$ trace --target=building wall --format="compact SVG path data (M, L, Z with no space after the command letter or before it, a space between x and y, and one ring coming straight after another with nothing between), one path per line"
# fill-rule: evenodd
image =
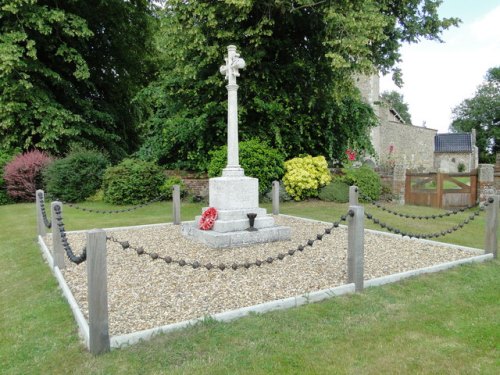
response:
M465 168L464 172L469 172L477 167L475 163L474 153L435 153L434 158L434 168L441 171L445 173L457 173L459 165L462 163L464 164Z
M380 121L380 125L372 129L371 134L371 139L379 164L382 165L389 163L393 164L403 164L412 169L421 169L427 171L434 170L434 137L438 130L420 127L402 123L391 113L390 108L378 104L380 99L379 94L379 79L378 75L372 75L370 76L357 76L355 79L356 84L364 100L372 106ZM393 153L389 157L389 147L393 146Z
M394 159L394 164L404 164L410 169L416 169L424 171L430 171L434 169L434 140L437 130L410 125L402 124L398 122L387 121L386 119L389 113L388 109L387 111L381 111L381 123L379 127L380 136L378 144L373 144L378 155L380 163L383 164ZM392 145L393 150L392 155L389 155L389 151Z

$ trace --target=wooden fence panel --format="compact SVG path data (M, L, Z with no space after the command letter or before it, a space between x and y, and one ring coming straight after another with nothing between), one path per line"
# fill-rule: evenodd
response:
M465 207L469 205L474 205L477 199L477 169L468 173L457 173L453 174L433 173L417 173L407 172L405 192L405 202L409 204L435 207L440 208L451 209Z

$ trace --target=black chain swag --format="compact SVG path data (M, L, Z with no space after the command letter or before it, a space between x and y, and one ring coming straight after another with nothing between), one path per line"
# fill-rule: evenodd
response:
M86 247L84 247L80 255L76 256L72 250L71 246L68 242L67 237L64 226L61 208L57 203L54 207L54 212L57 223L58 229L60 233L61 242L66 253L70 261L76 264L79 264L85 261L87 257Z
M291 249L284 253L281 253L273 257L271 256L263 260L258 259L252 262L237 263L227 264L223 263L213 264L211 262L204 264L198 261L194 261L190 262L183 259L174 259L169 256L162 256L155 252L148 252L142 246L140 247L133 246L127 241L121 241L111 236L106 238L109 241L117 243L121 246L123 250L130 249L134 250L139 256L144 255L150 256L152 260L162 260L168 264L176 264L182 267L186 266L191 267L194 269L204 268L208 270L217 269L221 271L228 270L237 270L243 268L248 269L251 267L259 267L264 265L273 263L274 261L281 260L288 256L292 256L297 252L302 252L313 245L316 241L320 241L327 235L331 234L332 230L339 227L341 221L346 221L348 216L354 216L354 212L351 210L340 217L339 221L334 222L331 227L325 228L323 233L318 233L314 239L309 239L305 244L299 245L295 249Z

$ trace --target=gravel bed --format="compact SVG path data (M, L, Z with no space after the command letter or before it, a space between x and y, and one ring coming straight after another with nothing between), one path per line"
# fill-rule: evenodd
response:
M321 241L292 256L257 267L221 271L181 267L176 264L167 264L161 260L153 260L147 255L138 256L132 249L123 250L119 244L108 241L107 253L109 320L110 336L124 334L279 299L346 284L347 228L336 228ZM168 224L138 229L108 231L108 235L137 247L142 246L146 251L190 262L197 260L202 264L241 263L274 256L292 249L323 232L326 224L295 218L276 216L276 224L290 226L292 230L292 240L288 241L249 246L235 249L213 249L186 239L181 235L179 226ZM434 245L407 238L394 238L365 231L365 280L474 256L470 252L441 245ZM76 265L66 260L66 267L62 272L84 315L88 320L86 262ZM84 247L85 233L68 233L69 242L76 254ZM50 234L45 237L47 245L51 246Z

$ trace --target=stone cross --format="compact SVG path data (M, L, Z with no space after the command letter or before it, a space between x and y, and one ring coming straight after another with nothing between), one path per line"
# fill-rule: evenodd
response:
M220 71L228 82L226 87L228 92L228 118L227 143L228 151L226 168L222 171L222 176L227 177L235 177L244 176L244 172L239 163L238 129L237 95L238 86L236 83L236 77L240 77L239 69L243 69L246 65L245 62L236 51L236 46L232 45L227 46L228 51L228 55L225 59L226 64L220 67Z

